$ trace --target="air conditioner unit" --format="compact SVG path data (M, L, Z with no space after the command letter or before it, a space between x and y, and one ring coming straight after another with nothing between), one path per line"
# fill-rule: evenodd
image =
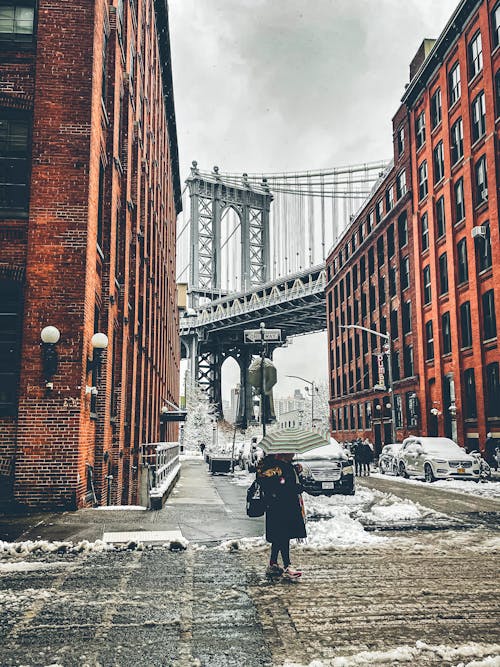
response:
M486 236L486 227L484 226L474 226L471 231L471 235L473 239L480 237L485 238Z
M486 188L482 191L481 195L483 200L487 200L488 196L488 189Z

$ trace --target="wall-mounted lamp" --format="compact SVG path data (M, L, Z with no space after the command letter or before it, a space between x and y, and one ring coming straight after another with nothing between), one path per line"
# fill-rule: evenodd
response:
M58 342L60 338L60 332L55 326L45 326L41 332L43 371L46 390L53 390L53 385L52 378L57 371L58 365L58 355L55 346Z
M103 351L107 348L108 344L108 337L103 333L95 333L92 337L91 341L91 345L93 350L93 355L92 359L87 359L87 374L93 371L95 371L98 375L102 361L102 355Z

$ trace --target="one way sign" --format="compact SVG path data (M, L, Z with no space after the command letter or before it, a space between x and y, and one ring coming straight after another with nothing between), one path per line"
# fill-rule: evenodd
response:
M244 330L244 342L246 343L271 342L281 342L281 329L255 329L251 330Z

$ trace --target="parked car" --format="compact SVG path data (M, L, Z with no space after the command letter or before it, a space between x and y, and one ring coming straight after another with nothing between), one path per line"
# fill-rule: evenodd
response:
M319 447L304 454L298 455L295 462L302 464L302 472L300 476L300 480L306 492L313 496L338 494L349 495L354 495L355 491L354 471L353 460L347 452L332 438L329 444Z
M404 477L418 477L423 478L428 482L432 482L438 479L459 479L480 480L480 468L478 459L466 453L464 449L448 438L432 437L412 437L404 440L403 445L398 456L398 470L400 475Z
M402 447L402 443L391 443L384 446L380 454L378 462L379 470L380 474L389 474L398 475L398 456Z

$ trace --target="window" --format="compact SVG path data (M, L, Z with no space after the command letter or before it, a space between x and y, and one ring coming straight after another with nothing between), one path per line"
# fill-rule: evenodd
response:
M29 44L33 42L34 22L34 4L33 0L9 0L0 4L0 43Z
M414 363L413 346L409 345L404 347L404 377L412 377L414 374Z
M403 334L407 334L411 332L411 301L407 301L403 303L402 316L403 330Z
M476 205L480 205L488 199L487 176L486 156L482 155L478 160L475 167L475 195Z
M376 209L376 223L380 222L383 216L383 200L381 200L377 202Z
M27 116L19 111L0 111L0 210L7 210L24 214L28 212L29 202L29 144L30 122Z
M500 68L495 75L494 89L495 103L495 110L496 110L495 114L497 118L500 117Z
M392 365L392 369L393 381L397 381L400 380L400 355L399 351L393 351L391 355Z
M385 303L386 301L385 284L385 280L383 277L379 277L378 285L379 297L379 304L381 305Z
M472 112L471 116L472 120L472 142L475 142L485 134L486 130L486 121L485 98L483 91L481 91L472 102Z
M106 54L108 38L105 31L103 35L102 46L102 57L101 72L102 76L101 85L101 97L105 105L106 101L107 83L107 54Z
M500 416L500 383L499 364L497 361L486 366L486 416L490 418Z
M408 288L410 284L410 273L409 256L405 256L401 261L400 275L401 289L402 291Z
M97 245L102 253L103 247L104 207L104 186L105 170L101 160L100 164L99 177L98 202L97 232Z
M431 128L433 129L441 122L442 114L442 100L441 91L439 87L432 96L431 99Z
M450 135L451 145L451 161L452 165L456 164L463 156L464 152L463 145L463 122L461 117L452 125Z
M443 351L444 355L451 353L452 348L451 337L450 316L449 312L445 312L442 317L442 325Z
M405 136L404 127L401 127L398 132L397 141L398 152L398 156L399 156L404 152L405 146Z
M429 246L429 233L428 218L428 214L424 213L421 217L420 221L421 233L421 239L422 251L428 250Z
M448 292L448 275L447 258L447 254L443 253L439 258L439 267L440 289L440 294L442 295Z
M483 224L485 232L485 237L476 237L475 241L477 260L479 272L489 269L492 265L492 259L491 236L489 221Z
M436 225L437 237L440 238L444 237L446 232L445 223L445 208L444 197L442 196L436 201Z
M366 402L365 405L365 428L371 428L372 411L371 406L371 402Z
M470 302L468 301L463 303L460 307L460 315L461 337L461 348L467 348L472 346L472 332L471 319Z
M458 283L460 284L464 283L468 281L468 265L467 246L467 242L465 237L458 242L457 247L458 271Z
M500 45L500 1L495 7L491 13L491 21L493 49L494 49Z
M454 184L454 194L455 216L455 223L459 222L465 218L465 208L464 195L463 178L461 178Z
M388 257L391 258L394 256L395 252L394 229L394 225L392 224L388 227L387 234L387 247Z
M396 270L394 267L390 267L389 270L389 295L392 297L396 295Z
M0 280L0 416L15 416L17 412L18 388L21 356L22 291L20 284L9 280Z
M483 294L482 299L483 322L484 332L484 340L496 338L497 334L496 323L496 319L494 299L494 293L492 289Z
M428 195L428 185L427 178L428 172L427 167L427 163L425 160L418 168L419 192L419 200L421 200Z
M363 319L366 317L367 313L367 304L366 295L363 291L361 294L361 315Z
M426 266L423 270L423 275L424 297L424 304L430 304L432 296L431 289L431 278L430 267Z
M368 235L371 231L373 227L374 212L372 210L367 216L366 221L367 229L367 233Z
M346 290L346 296L347 298L350 297L351 293L351 277L350 273L347 273L345 280Z
M464 415L466 419L473 419L477 418L477 411L476 396L475 383L474 368L469 369L465 369L463 373L464 387Z
M384 241L383 236L380 236L377 241L377 256L378 266L379 268L383 266L385 261L384 245Z
M406 180L406 171L402 170L397 176L396 185L396 191L398 200L405 195L407 191Z
M386 197L386 211L388 212L393 208L394 204L394 189L392 185L386 192L385 199Z
M368 251L368 272L371 276L374 272L374 251L373 247L370 247Z
M444 154L443 143L441 140L434 149L433 153L434 175L434 183L439 182L444 176Z
M370 285L369 289L369 293L370 311L371 311L375 310L376 306L376 298L375 287L374 285Z
M398 311L396 310L391 310L390 317L390 333L392 341L397 339L399 334L398 329Z
M360 282L363 283L366 279L366 263L365 258L363 255L360 259Z
M425 324L426 355L426 360L434 360L434 347L433 330L433 326L432 319Z
M358 286L358 269L357 265L355 265L352 270L352 282L353 290L356 290Z
M460 97L461 93L461 89L460 68L458 61L452 68L449 73L448 78L449 98L449 102L451 108Z
M357 427L360 431L363 428L362 417L363 408L361 403L358 403L357 408Z
M416 139L417 150L425 143L425 115L423 110L416 119L415 125Z
M399 243L399 247L402 248L407 245L408 241L408 229L407 216L405 212L399 216L398 221L398 229Z
M483 63L482 44L481 33L478 31L471 40L468 46L468 57L469 79L473 79L483 68Z

